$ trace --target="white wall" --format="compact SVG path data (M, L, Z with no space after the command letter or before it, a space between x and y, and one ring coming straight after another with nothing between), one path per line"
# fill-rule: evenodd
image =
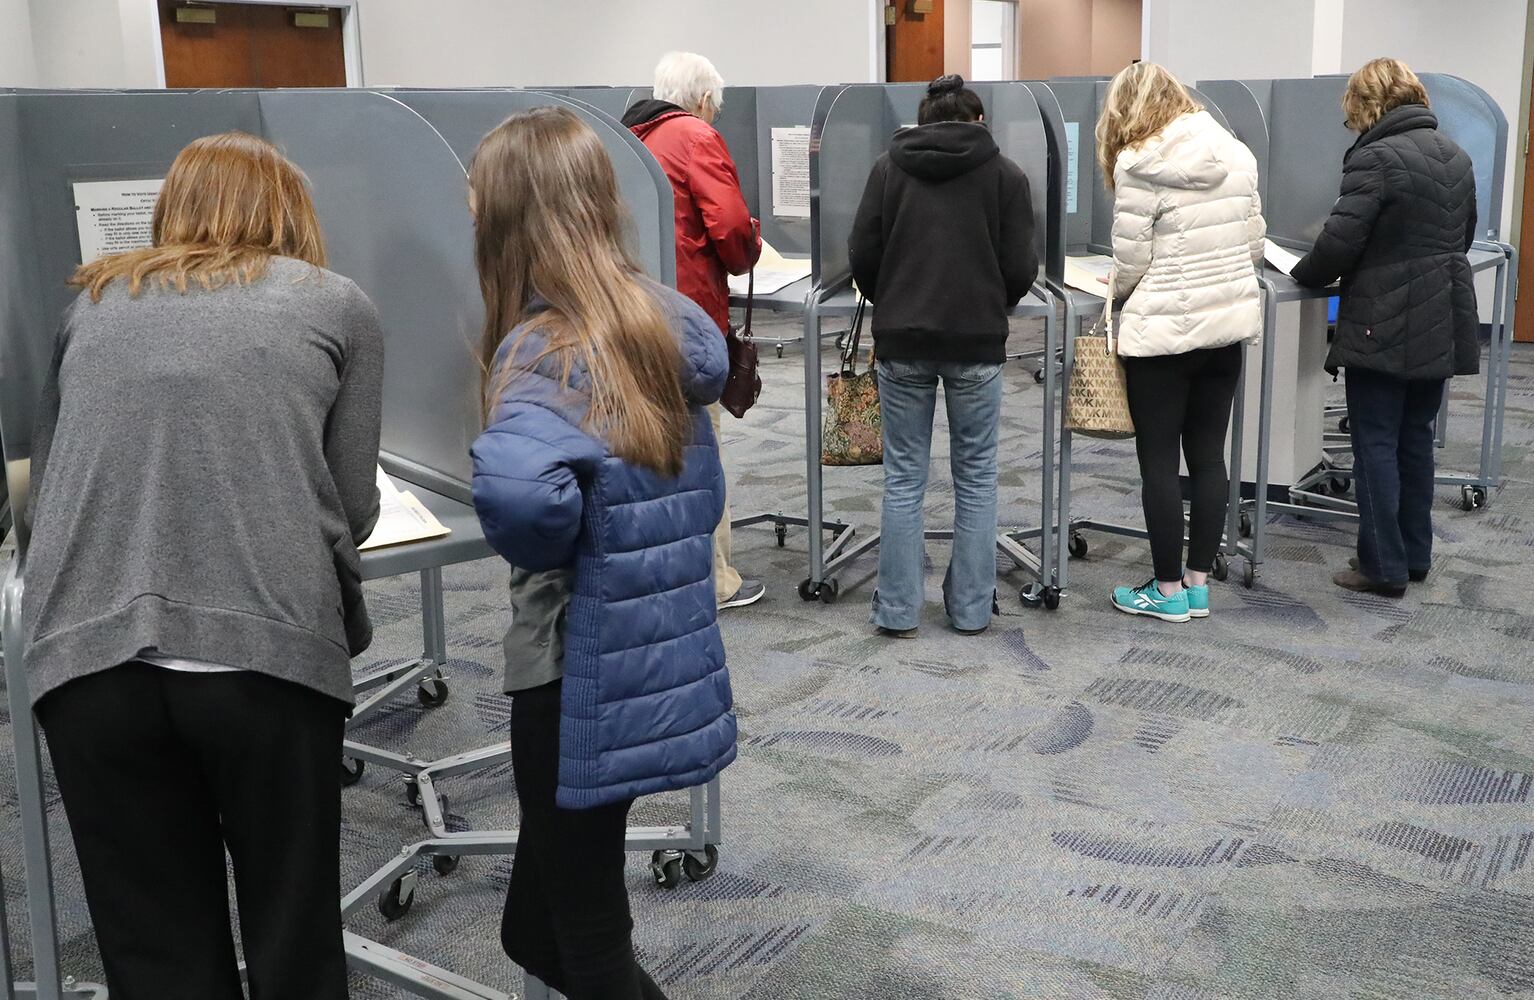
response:
M642 85L650 81L655 61L666 51L683 48L710 56L730 85L861 82L879 79L882 71L876 43L884 28L878 0L591 0L360 0L363 67L368 85Z
M1469 5L1461 0L1345 0L1342 69L1346 73L1374 58L1386 55L1402 59L1419 72L1437 72L1460 76L1486 89L1503 110L1510 123L1507 184L1503 208L1503 238L1512 232L1514 175L1521 167L1522 135L1528 124L1519 120L1527 11L1527 0L1477 0Z
M32 32L39 85L45 87L123 87L140 85L127 79L124 66L124 49L118 0L31 0Z
M0 0L0 57L0 87L8 86L31 87L37 83L32 41L30 9L27 0Z
M1172 0L1144 0L1143 58L1163 64L1190 85L1201 79L1254 79L1311 76L1314 55L1316 3L1340 3L1344 0Z

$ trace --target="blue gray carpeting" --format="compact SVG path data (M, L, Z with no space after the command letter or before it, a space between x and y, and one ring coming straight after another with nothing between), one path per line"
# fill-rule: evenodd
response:
M1148 1000L1534 997L1534 813L1534 607L1534 350L1515 355L1506 434L1508 483L1486 511L1464 514L1448 489L1436 511L1439 545L1433 576L1399 602L1336 592L1327 577L1350 553L1345 530L1280 519L1258 588L1216 587L1213 619L1177 627L1127 618L1107 606L1108 588L1148 576L1145 543L1095 536L1060 612L1024 610L1015 599L1021 576L1003 575L1002 616L986 636L964 639L945 630L936 602L916 640L880 640L865 623L876 559L870 555L845 575L838 605L801 604L794 589L806 572L800 531L779 549L767 528L736 535L737 564L767 581L768 601L723 619L741 721L741 759L724 776L724 859L714 880L660 892L637 855L629 865L638 950L657 980L678 1000L1097 998ZM452 698L438 710L404 700L360 733L365 741L433 757L505 739L510 706L499 694L504 568L488 562L446 572ZM413 912L390 925L370 909L352 928L488 984L514 990L520 978L498 950L498 920L510 859L471 858L447 878L427 872ZM803 511L801 359L767 353L764 402L743 422L727 421L726 447L736 516L764 510ZM342 850L349 885L422 833L399 782L373 770L346 794ZM1021 365L1009 371L1003 450L1003 521L1038 522L1040 391ZM1133 522L1139 517L1132 443L1093 443L1078 456L1075 513ZM420 630L415 580L399 578L370 589L379 642L359 668L416 654ZM509 769L444 781L456 827L505 828L517 822ZM100 975L65 828L55 808L66 970L84 979ZM826 474L828 510L872 530L878 521L879 469L831 469ZM1446 467L1474 461L1480 382L1458 383ZM18 846L11 831L0 845L13 928L25 953ZM641 803L635 822L678 821L683 796ZM936 523L952 508L941 446L929 508ZM397 990L357 977L352 994L361 1000L402 997ZM931 599L935 602L947 549L932 544ZM15 831L14 791L0 819Z

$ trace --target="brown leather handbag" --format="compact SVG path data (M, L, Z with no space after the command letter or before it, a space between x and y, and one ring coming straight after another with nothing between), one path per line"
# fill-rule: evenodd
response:
M731 327L726 337L729 360L729 374L720 401L722 407L737 418L743 418L760 396L762 384L759 372L759 357L752 333L752 320L754 304L754 269L748 281L748 296L743 327Z

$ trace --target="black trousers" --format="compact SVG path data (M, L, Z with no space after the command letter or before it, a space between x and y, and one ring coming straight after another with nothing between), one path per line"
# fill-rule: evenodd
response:
M1184 515L1178 452L1185 458L1191 483L1187 569L1197 572L1210 572L1221 542L1229 497L1229 479L1225 458L1225 447L1236 386L1241 373L1242 344L1151 358L1124 358L1128 395L1142 480L1142 500L1157 581L1178 582L1183 576Z
M252 1000L346 1000L347 980L339 904L340 786L336 776L347 706L307 688L255 673L186 674L133 662L72 682L47 695L37 706L84 877L85 891L113 1000L240 1000L243 996L230 923L225 848L233 864L240 926Z
M1346 394L1354 457L1353 472L1359 511L1358 557L1362 574L1378 584L1405 585L1412 574L1425 575L1430 569L1433 542L1431 512L1435 488L1434 428L1444 393L1444 380L1406 380L1363 369L1349 368L1346 372Z
M517 847L502 925L502 946L513 961L570 1000L664 1000L664 995L637 964L632 949L632 921L624 878L626 826L632 800L587 810L567 810L555 806L558 768L561 682L555 682L515 694L512 705L511 748L521 817Z

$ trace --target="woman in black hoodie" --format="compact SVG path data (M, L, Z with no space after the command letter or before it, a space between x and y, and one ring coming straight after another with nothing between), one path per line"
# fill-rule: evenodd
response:
M985 631L994 609L997 514L997 442L1009 313L1033 285L1038 269L1030 188L1022 168L1001 154L984 120L982 102L958 75L934 80L919 111L918 126L898 132L870 175L850 239L851 270L860 289L876 307L873 328L882 411L885 477L879 576L871 620L885 635L912 636L919 626L923 599L923 514L937 385L941 380L948 417L955 502L953 555L944 584L945 609L953 627L965 635Z

